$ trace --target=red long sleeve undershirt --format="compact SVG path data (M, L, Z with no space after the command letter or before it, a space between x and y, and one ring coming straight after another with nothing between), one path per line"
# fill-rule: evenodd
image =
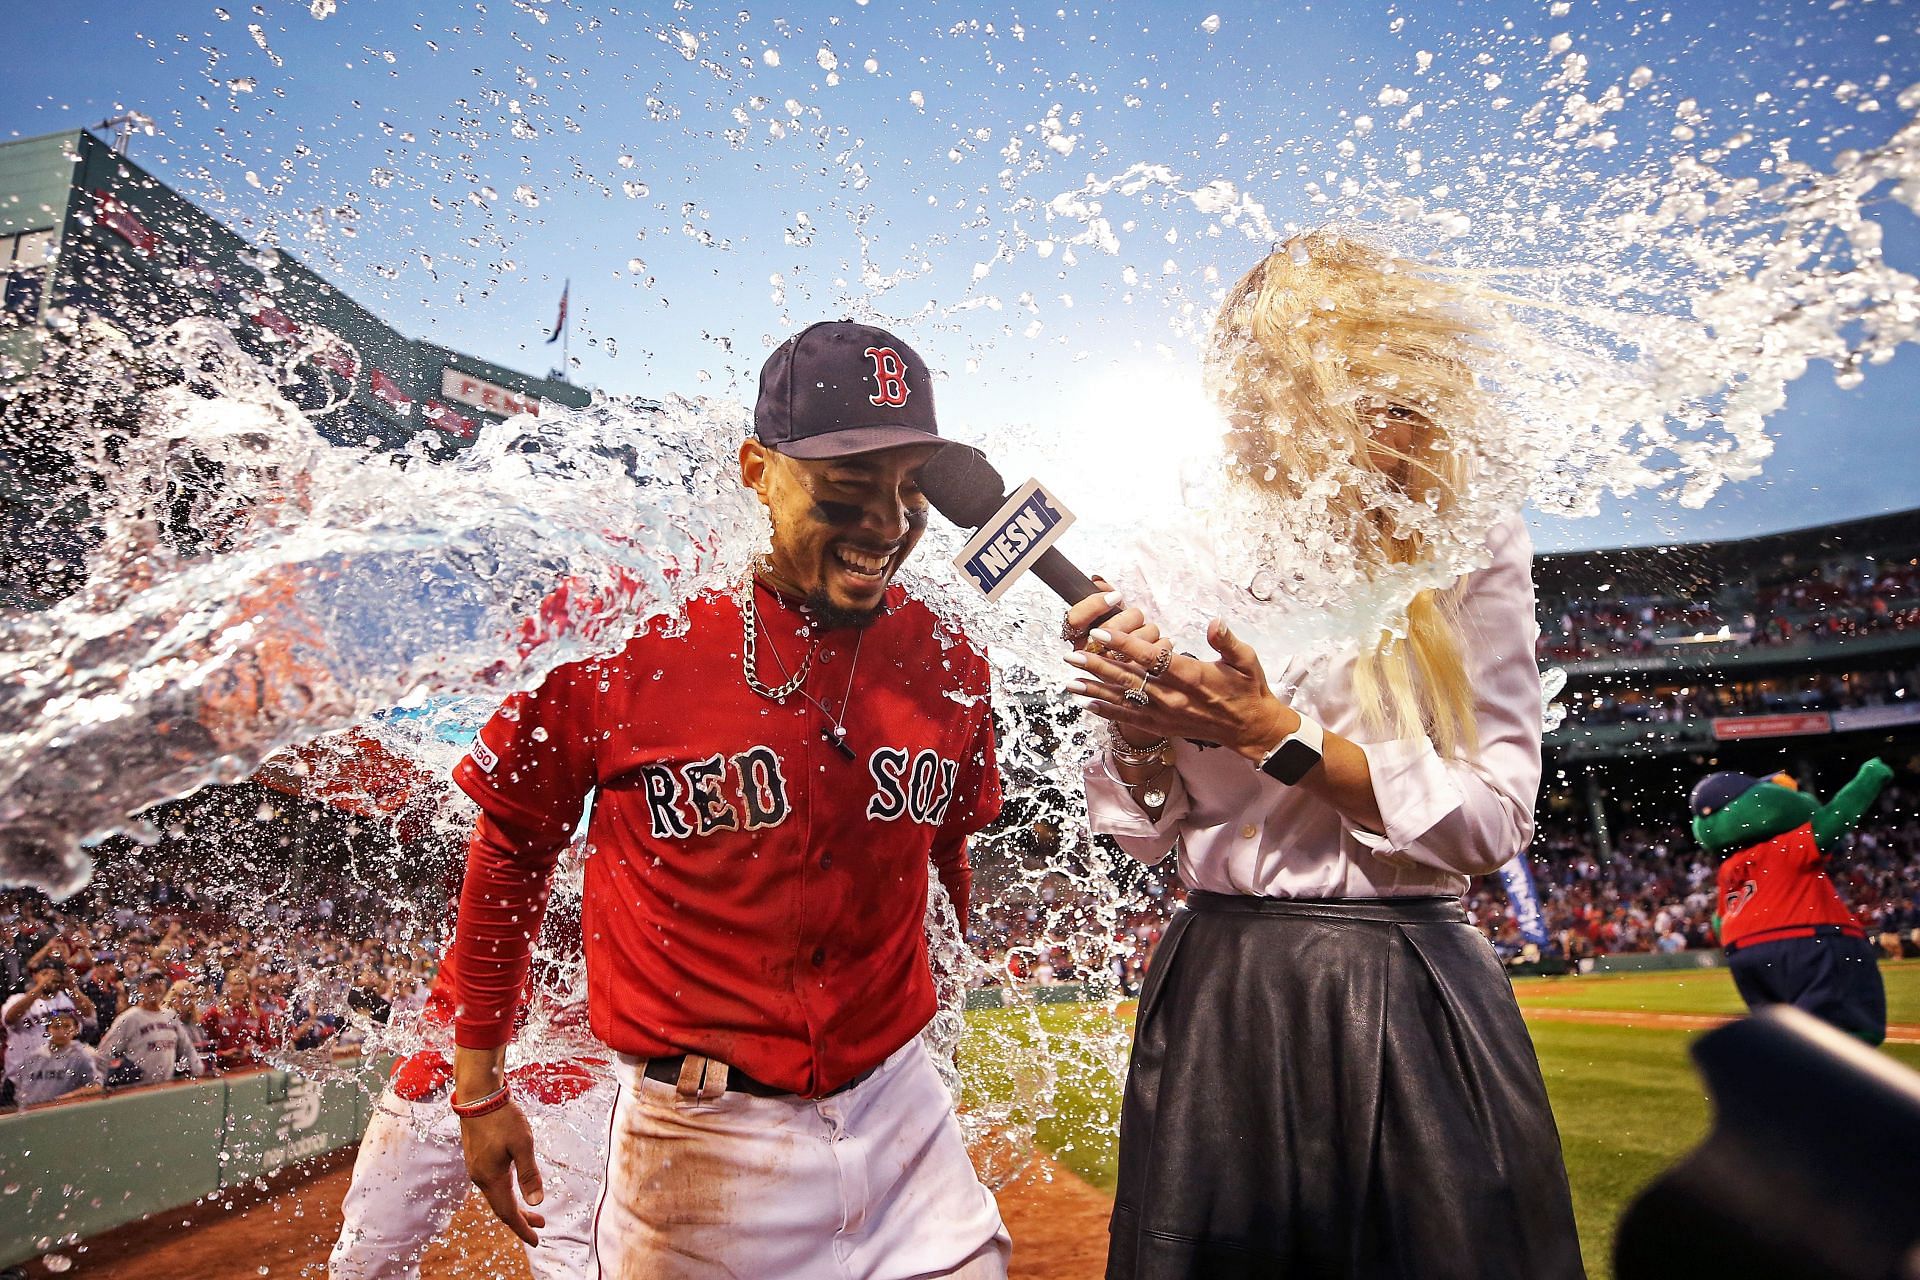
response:
M971 877L967 833L957 828L940 832L933 841L930 856L940 880L954 905L963 939L969 918Z
M548 902L553 871L564 844L541 849L535 841L520 838L484 813L478 820L470 841L454 940L456 989L455 1044L461 1048L494 1049L510 1043L518 1006L526 988L534 941L539 937Z

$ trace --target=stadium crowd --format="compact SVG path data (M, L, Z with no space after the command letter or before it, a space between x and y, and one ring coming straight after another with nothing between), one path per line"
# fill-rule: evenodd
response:
M255 904L244 924L218 891L197 890L178 880L151 880L138 887L146 900L135 902L129 884L101 876L92 888L58 904L31 890L0 893L0 1017L6 1031L2 1105L34 1105L108 1089L161 1084L208 1074L260 1069L269 1057L313 1051L351 1055L361 1038L361 1020L386 1024L396 1011L423 1006L432 962L427 950L407 940L402 918L362 892L317 885L299 909L271 900Z
M1874 633L1920 629L1920 565L1904 562L1889 565L1868 557L1834 559L1791 573L1785 565L1756 584L1727 586L1712 600L1651 596L1570 600L1543 616L1537 656L1548 663L1646 655L1686 647L1734 648L1824 641Z
M1566 828L1541 832L1532 862L1549 940L1545 947L1531 947L1520 935L1518 921L1501 886L1482 880L1468 899L1469 912L1507 962L1564 961L1571 965L1592 956L1633 952L1669 952L1718 948L1712 925L1718 861L1701 850L1682 826L1626 829L1615 839L1612 857L1601 859L1588 835ZM1912 802L1920 796L1908 790L1902 807L1861 825L1847 854L1833 860L1828 872L1887 958L1920 955L1920 819L1913 816Z
M242 914L234 885L194 890L180 877L100 877L90 889L58 905L30 890L0 894L0 1017L6 1034L2 1106L33 1105L94 1092L252 1069L302 1053L354 1054L367 1027L424 1005L435 954L417 936L407 912L345 881L307 886L298 907L256 898ZM1543 821L1531 857L1549 939L1543 948L1526 943L1499 880L1479 879L1466 900L1471 916L1506 962L1570 965L1601 954L1712 949L1716 861L1702 852L1681 824L1626 825L1603 857L1585 823ZM1105 874L1088 848L1061 859L1058 831L1043 821L1022 832L973 920L968 942L979 961L974 984L1089 982L1137 996L1153 951L1182 896L1172 860L1143 870L1109 854ZM1889 786L1832 871L1845 896L1889 957L1920 955L1920 788Z
M1852 672L1810 673L1796 678L1681 685L1667 684L1626 686L1567 699L1576 720L1583 724L1672 723L1723 716L1770 714L1814 710L1827 711L1912 703L1920 708L1920 666Z
M1718 860L1702 851L1682 824L1626 826L1613 838L1611 856L1602 856L1589 825L1550 821L1541 825L1530 857L1549 942L1543 947L1529 945L1497 876L1476 880L1465 904L1504 962L1575 966L1583 959L1608 954L1718 949L1713 927ZM1003 910L976 920L971 940L982 963L978 983L1013 980L1041 983L1087 980L1103 969L1125 995L1138 995L1151 950L1182 897L1170 860L1153 869L1115 903L1109 885L1060 872L1039 876ZM1920 957L1920 789L1891 784L1829 872L1887 958Z

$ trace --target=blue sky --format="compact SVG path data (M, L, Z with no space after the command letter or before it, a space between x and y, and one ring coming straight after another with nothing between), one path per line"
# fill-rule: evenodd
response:
M1698 118L1701 137L1748 128L1811 162L1886 139L1904 118L1892 99L1920 77L1920 11L1902 2L1570 3L1083 5L864 3L590 6L520 0L435 5L416 14L368 1L215 6L196 2L158 6L74 4L16 9L0 62L0 136L27 136L90 123L129 105L157 118L162 136L136 142L135 158L242 228L278 241L407 331L525 369L542 371L556 349L541 345L563 280L572 279L577 377L615 392L714 394L745 400L769 345L810 319L855 312L895 324L947 376L939 395L951 431L1012 423L1038 435L1071 431L1126 465L1152 466L1154 431L1176 430L1195 360L1190 336L1216 290L1266 249L1248 217L1229 227L1180 198L1102 196L1115 250L1068 243L1085 225L1050 209L1058 196L1141 165L1164 166L1184 191L1223 179L1280 227L1322 220L1307 184L1353 168L1337 151L1365 114L1398 156L1421 151L1425 185L1453 185L1490 155L1519 154L1513 123L1559 58L1556 36L1586 58L1596 90L1648 67L1653 84L1619 114L1620 146L1576 157L1600 178L1666 162L1679 114ZM1778 450L1760 479L1725 489L1701 512L1642 495L1580 522L1537 521L1543 548L1753 533L1913 505L1920 460L1920 357L1910 348L1845 392L1816 364L1772 421ZM1886 213L1890 256L1911 271L1920 260L1915 220L1897 206Z

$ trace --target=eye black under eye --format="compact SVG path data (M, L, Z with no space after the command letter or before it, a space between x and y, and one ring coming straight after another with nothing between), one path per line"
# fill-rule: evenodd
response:
M815 502L816 515L826 523L836 525L850 525L859 524L864 514L861 505L820 499Z

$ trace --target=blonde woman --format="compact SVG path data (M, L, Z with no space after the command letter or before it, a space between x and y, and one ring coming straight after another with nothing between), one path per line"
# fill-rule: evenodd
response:
M1273 671L1220 621L1207 630L1217 661L1182 656L1136 608L1087 634L1109 598L1084 600L1067 615L1081 678L1068 684L1114 732L1085 775L1092 825L1150 864L1178 846L1187 899L1153 956L1139 1010L1122 1118L1109 1280L1290 1276L1556 1280L1583 1275L1559 1142L1533 1049L1502 970L1458 902L1472 877L1492 872L1530 843L1540 771L1541 710L1529 539L1517 515L1491 532L1488 564L1414 600L1405 633L1355 657L1289 663ZM1433 274L1348 239L1321 233L1285 244L1231 288L1216 324L1206 372L1229 421L1232 478L1288 500L1311 493L1362 574L1375 579L1438 554L1393 507L1397 498L1444 517L1474 473L1470 425L1486 410L1471 371L1483 339L1467 300Z

